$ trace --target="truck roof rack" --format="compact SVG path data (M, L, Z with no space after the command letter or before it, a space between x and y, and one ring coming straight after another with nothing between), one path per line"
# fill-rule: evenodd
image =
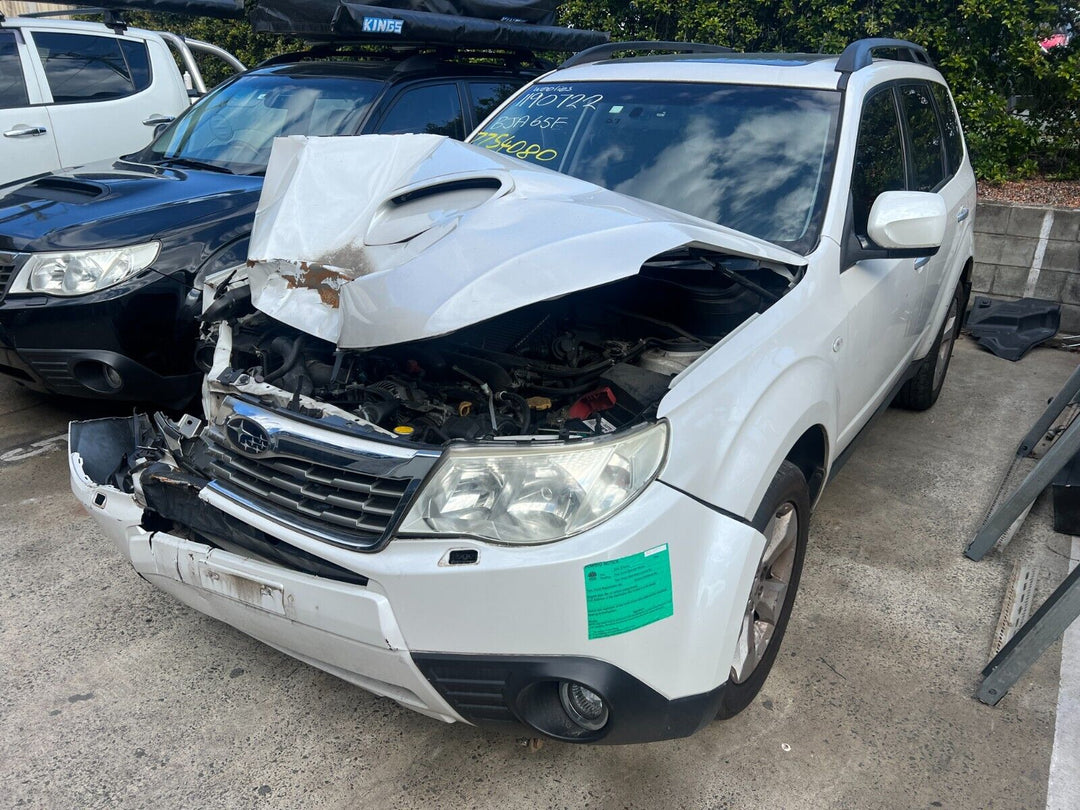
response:
M919 63L930 67L934 65L926 50L920 45L905 40L886 38L869 38L856 41L848 45L838 58L835 71L842 74L837 89L844 89L851 74L873 64L875 51L893 51L897 60Z
M664 41L627 41L601 44L576 53L561 64L560 69L596 62L606 59L615 53L625 51L645 52L652 51L671 51L679 53L733 53L733 49L728 47L701 43Z

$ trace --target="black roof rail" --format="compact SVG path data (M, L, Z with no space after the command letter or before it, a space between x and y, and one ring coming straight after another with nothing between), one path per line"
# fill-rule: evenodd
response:
M838 89L846 87L850 74L873 64L874 51L883 50L895 50L899 60L919 63L930 67L934 65L926 50L920 45L904 40L888 38L869 38L856 41L848 45L838 58L835 71L842 74Z
M733 49L728 47L701 43L666 41L628 41L601 44L576 53L561 64L560 69L603 60L618 52L625 51L673 51L679 53L733 53Z

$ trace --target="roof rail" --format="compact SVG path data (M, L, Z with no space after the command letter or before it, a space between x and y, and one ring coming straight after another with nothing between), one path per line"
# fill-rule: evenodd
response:
M576 53L561 64L560 69L603 60L618 52L625 51L673 51L679 53L730 53L734 50L728 47L708 44L685 42L661 41L626 41L601 44Z
M838 85L838 89L844 89L851 74L872 64L875 50L895 50L899 60L919 63L931 67L935 67L927 52L922 46L905 40L886 38L868 38L855 41L848 45L839 57L835 68L836 72L843 74Z

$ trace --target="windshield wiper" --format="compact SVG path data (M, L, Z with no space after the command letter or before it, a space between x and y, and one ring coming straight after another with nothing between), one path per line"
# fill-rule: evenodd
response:
M157 165L173 165L182 166L195 169L200 169L229 174L235 174L235 172L227 167L222 165L190 158L176 157L170 157L161 159L157 161Z

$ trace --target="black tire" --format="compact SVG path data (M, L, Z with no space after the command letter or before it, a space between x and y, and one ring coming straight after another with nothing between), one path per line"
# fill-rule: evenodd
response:
M760 658L750 672L744 672L742 679L738 681L734 662L729 679L722 691L717 719L727 719L742 711L751 703L762 687L777 656L788 622L800 580L807 543L810 512L810 501L808 487L802 472L792 463L785 460L775 475L752 522L753 526L764 533L775 515L780 520L779 512L789 506L798 522L794 534L793 552L786 590L770 637ZM752 587L751 601L763 583L760 571L769 547L767 536L767 545L759 569L759 578ZM759 618L755 610L754 617Z
M932 407L940 395L951 359L956 337L959 335L964 309L964 292L962 284L957 286L944 321L935 341L927 355L921 362L915 375L905 383L894 399L894 404L907 410L924 411ZM941 347L947 341L944 352ZM946 333L951 327L951 335Z

